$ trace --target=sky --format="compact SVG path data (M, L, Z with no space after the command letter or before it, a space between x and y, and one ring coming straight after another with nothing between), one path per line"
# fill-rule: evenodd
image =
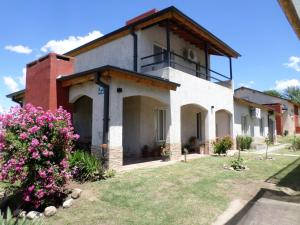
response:
M216 0L149 0L145 1L137 0L118 1L114 0L106 1L72 0L46 0L42 1L34 0L1 0L0 5L1 9L0 18L0 112L7 110L14 104L4 95L23 89L25 84L26 64L52 51L63 53L123 26L126 21L142 13L154 8L159 10L173 5L211 32L242 55L239 59L233 59L233 76L235 87L244 86L260 90L276 89L280 91L289 86L300 86L300 43L276 0L228 0L224 1ZM218 71L215 67L224 70L224 68L215 60L211 68Z

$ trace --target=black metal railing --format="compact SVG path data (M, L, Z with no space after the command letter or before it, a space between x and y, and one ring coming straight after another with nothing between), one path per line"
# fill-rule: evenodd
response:
M176 53L172 52L168 55L167 51L147 56L141 58L141 67L142 71L148 71L160 69L169 66L179 70L198 77L204 79L216 82L217 83L222 83L231 80L231 76L227 76L200 64L193 61Z

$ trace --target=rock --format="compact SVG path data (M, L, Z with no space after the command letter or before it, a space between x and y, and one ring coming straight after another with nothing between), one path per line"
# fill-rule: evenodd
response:
M55 215L57 211L56 207L52 206L48 206L50 207L46 207L44 211L44 215L47 217L49 217Z
M31 220L35 219L40 217L40 213L36 211L31 211L27 213L26 218L30 219Z
M227 152L227 156L229 156L230 157L235 156L235 155L237 151L235 150L228 150Z
M74 200L75 199L79 198L82 192L82 190L78 188L75 188L72 192L71 196Z
M21 219L26 217L26 211L22 211L18 214L18 218L20 218Z
M235 169L233 167L229 167L229 169L234 171Z
M63 208L68 208L72 206L74 200L73 199L70 199L66 200L63 204Z
M5 196L5 192L4 191L0 191L0 199L4 198Z

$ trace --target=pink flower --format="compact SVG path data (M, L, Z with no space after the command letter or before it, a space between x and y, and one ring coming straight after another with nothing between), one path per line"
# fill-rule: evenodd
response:
M33 152L32 154L32 158L37 159L41 158L40 157L40 154L37 152Z
M35 185L31 185L28 189L28 192L32 192L35 188Z
M44 171L39 171L39 176L44 179L47 177L46 172Z
M34 126L30 128L29 127L28 131L30 134L34 134L35 133L38 131L39 131L40 128L38 126Z
M20 139L23 140L27 139L28 137L29 136L25 133L21 133L20 135Z
M38 140L34 138L33 138L31 142L31 146L36 147L40 144Z

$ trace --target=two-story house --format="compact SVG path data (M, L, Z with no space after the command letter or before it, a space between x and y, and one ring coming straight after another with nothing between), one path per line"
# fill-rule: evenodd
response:
M50 54L27 65L26 91L9 95L13 100L42 106L46 109L55 109L60 105L72 112L74 127L81 137L82 142L89 143L93 154L97 155L106 150L108 154L108 165L113 168L118 168L125 164L138 160L160 156L160 146L164 145L170 149L172 153L171 159L180 159L182 152L182 148L192 139L197 139L198 144L204 146L205 152L211 151L211 143L218 137L228 135L234 137L233 124L234 108L232 82L232 58L239 58L239 54L218 38L193 20L174 7L170 7L159 11L152 10L126 22L125 26L62 55ZM225 75L213 70L210 65L210 59L212 55L223 57L228 63L228 74Z

